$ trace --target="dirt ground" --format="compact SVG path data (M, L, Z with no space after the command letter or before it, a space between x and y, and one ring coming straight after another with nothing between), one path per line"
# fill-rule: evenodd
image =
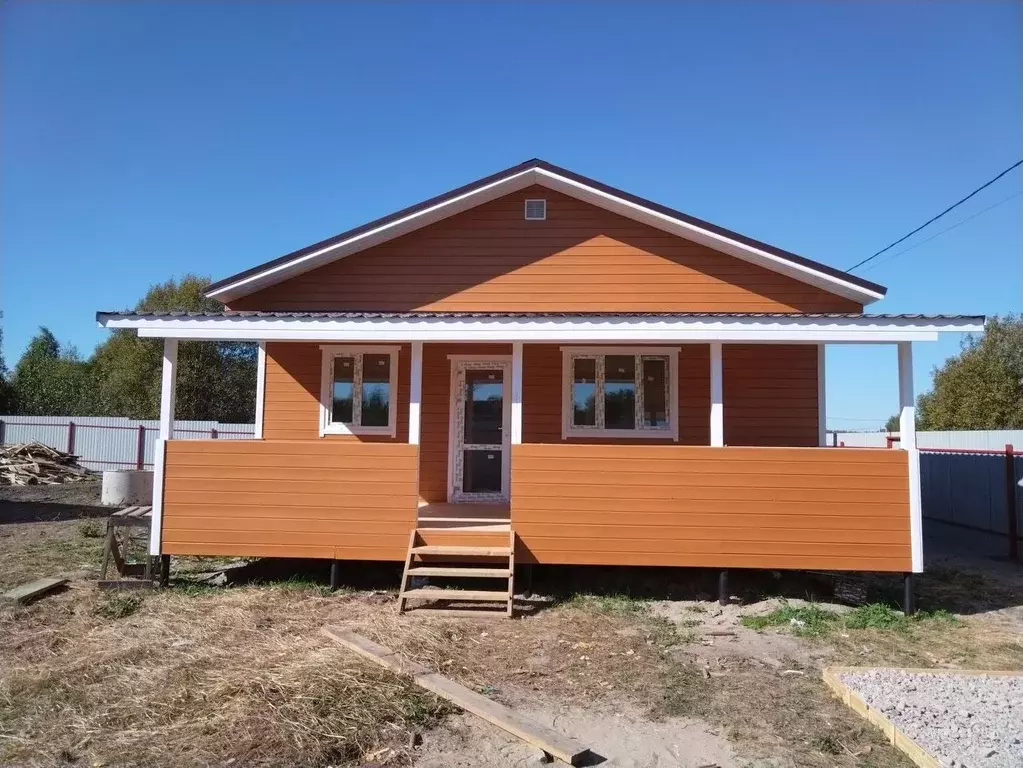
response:
M351 563L344 574L346 589L327 591L324 563L260 562L229 569L216 579L202 573L226 563L176 559L171 588L157 591L105 593L95 589L106 510L96 507L96 488L65 486L36 489L0 488L0 589L50 574L70 577L70 589L26 606L0 605L0 765L253 765L474 767L536 765L537 750L343 650L318 634L325 623L353 628L591 746L594 764L640 768L720 766L911 766L872 728L833 698L820 680L820 667L830 664L882 664L1023 669L1023 574L1018 567L950 560L934 564L920 582L921 619L911 621L877 606L897 593L898 580L879 577L866 583L873 605L859 609L833 601L824 578L765 573L733 573L733 603L723 608L711 599L715 574L675 569L536 568L521 619L459 619L395 614L396 567Z

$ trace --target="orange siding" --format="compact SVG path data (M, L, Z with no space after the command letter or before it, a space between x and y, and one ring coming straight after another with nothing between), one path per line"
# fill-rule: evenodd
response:
M722 350L725 445L748 446L817 446L819 441L818 428L818 374L817 361L818 349L816 345L743 345L725 344Z
M266 344L266 371L263 437L273 440L319 440L319 403L321 384L322 356L319 343L270 342ZM327 435L322 439L365 442L407 442L411 354L410 345L405 344L400 347L398 358L397 398L394 404L397 409L396 437L375 435L363 436L341 435ZM359 347L345 342L345 346Z
M231 302L231 310L363 310L618 311L857 312L863 308L852 301L542 187L533 187L507 196ZM526 197L542 197L548 200L547 221L524 221L523 202Z
M161 547L164 554L395 560L404 559L416 511L416 445L317 440L189 441L171 440L166 445L165 483Z
M512 524L523 546L521 561L541 563L890 571L911 571L907 454L902 451L861 449L793 448L722 448L667 446L637 446L521 445L512 448Z

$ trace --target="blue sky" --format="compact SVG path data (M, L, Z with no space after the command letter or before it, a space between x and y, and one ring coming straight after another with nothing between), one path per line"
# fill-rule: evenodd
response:
M191 271L219 278L497 170L535 156L843 269L898 238L1023 155L1022 4L1014 2L815 4L458 4L7 2L0 4L0 265L5 357L12 366L39 324L87 354L106 333L94 327L94 311L132 306L150 284ZM889 286L889 297L869 308L877 312L1018 313L1023 303L1023 196L1019 168L961 208L857 274ZM894 348L829 348L828 394L829 428L874 427L896 410L897 392ZM940 343L916 345L917 389L929 386L931 369L959 348L951 335ZM984 214L892 260L886 258L994 205Z

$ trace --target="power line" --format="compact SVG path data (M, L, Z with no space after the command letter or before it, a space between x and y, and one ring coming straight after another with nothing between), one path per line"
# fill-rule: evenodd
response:
M932 236L900 251L879 262L875 263L865 271L869 271L877 267L888 263L903 254L925 244L950 231L1019 196L1023 194L1023 189L966 218L938 232Z
M846 272L851 272L899 244L956 208L1016 168L1023 164L1023 159L1021 159L958 201L907 234L870 256L847 269Z

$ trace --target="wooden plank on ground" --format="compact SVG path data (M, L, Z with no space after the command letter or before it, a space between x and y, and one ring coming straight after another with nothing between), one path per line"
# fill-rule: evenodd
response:
M437 673L430 673L424 666L401 660L392 650L353 632L327 626L322 631L325 635L360 655L391 670L411 674L416 684L501 728L561 760L572 765L577 765L589 752L588 748L576 741L517 713L513 710Z
M32 582L20 585L11 590L4 593L4 597L15 601L19 603L26 603L67 584L69 579L57 578L43 578Z

